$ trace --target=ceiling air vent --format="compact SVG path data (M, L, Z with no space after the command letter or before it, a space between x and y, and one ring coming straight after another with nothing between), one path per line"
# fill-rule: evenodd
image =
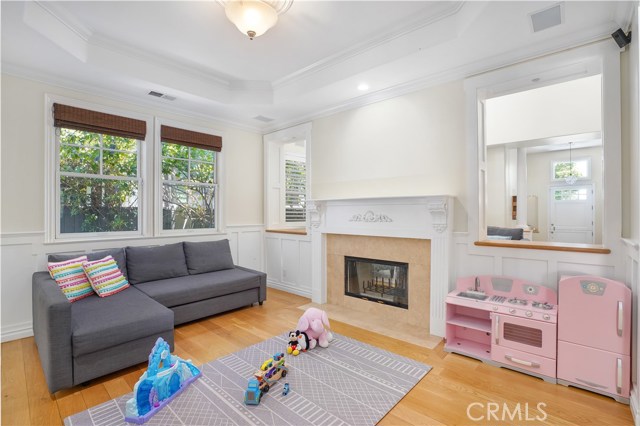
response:
M165 99L170 101L174 101L176 98L176 97L168 95L155 91L150 91L148 94L148 95L159 98Z
M253 117L253 119L261 121L266 123L270 122L274 120L275 119L267 117L260 115Z
M533 31L537 32L559 25L563 22L563 3L559 3L553 6L531 14L530 15Z

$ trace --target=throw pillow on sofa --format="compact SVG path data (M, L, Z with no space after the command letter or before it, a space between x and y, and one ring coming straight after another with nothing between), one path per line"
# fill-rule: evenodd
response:
M84 262L82 266L93 290L101 297L106 297L124 290L129 287L129 283L123 275L117 265L113 257L109 255L102 259L90 262Z
M122 273L126 277L128 277L126 266L125 252L123 248L118 248L114 249L111 249L79 254L48 254L48 262L60 262L75 258L81 255L86 255L88 261L93 261L101 259L109 255L113 257Z
M87 261L87 256L82 256L59 262L48 262L48 269L51 276L56 282L67 299L72 302L91 296L94 292L82 267L83 263Z
M131 284L137 284L150 281L154 281L188 275L188 272L182 242L178 243L159 246L141 247L126 247L126 252L128 279Z
M230 249L229 240L225 240L200 242L184 242L184 250L189 274L199 274L209 272L213 272L225 269L234 269L234 265Z

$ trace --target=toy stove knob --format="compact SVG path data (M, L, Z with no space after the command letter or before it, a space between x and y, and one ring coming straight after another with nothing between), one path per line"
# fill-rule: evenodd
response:
M550 315L546 314L544 314L543 317L544 320L550 320Z
M528 311L524 314L528 317L532 317L532 312L530 311Z
M512 309L514 308L510 309L509 308L509 312L512 314L515 314L516 313L516 309Z

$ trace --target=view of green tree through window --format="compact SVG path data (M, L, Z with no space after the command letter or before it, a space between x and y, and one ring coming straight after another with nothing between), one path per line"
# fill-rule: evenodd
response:
M139 229L139 211L138 196L140 184L138 161L138 141L133 139L64 128L59 128L59 143L60 233L82 233L135 231Z
M163 230L188 229L207 229L216 227L215 217L216 183L216 153L211 150L191 147L173 143L162 142L162 170Z

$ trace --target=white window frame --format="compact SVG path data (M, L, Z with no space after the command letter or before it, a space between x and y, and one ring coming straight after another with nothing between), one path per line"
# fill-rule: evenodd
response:
M162 151L161 126L164 125L197 132L211 134L222 137L224 143L224 132L217 129L199 126L177 121L156 117L155 122L155 139L154 143L155 153L154 193L155 197L154 208L155 213L154 218L154 227L155 235L161 236L195 235L210 235L225 234L226 224L224 211L225 201L224 192L225 184L224 161L224 156L222 152L215 152L215 199L214 203L215 207L215 228L183 229L179 229L167 230L163 229L163 205L162 188L163 184L162 171Z
M148 208L150 192L145 189L149 174L148 159L149 145L152 141L152 129L153 117L146 115L78 100L56 95L45 94L44 110L45 125L45 243L52 243L70 241L83 241L132 238L139 238L148 234L149 226ZM147 123L147 132L144 140L138 140L138 231L99 232L83 233L60 233L60 216L61 212L60 199L60 142L58 133L54 125L53 108L54 102L79 108L141 120ZM72 173L65 173L65 175L75 175ZM75 174L81 177L86 177L80 174Z
M572 158L572 162L575 163L582 162L586 162L587 170L587 175L583 177L575 177L579 181L590 181L592 178L591 157L578 157L576 158ZM560 183L565 182L565 178L555 178L555 169L557 164L569 163L569 160L551 160L551 171L550 169L551 176L551 181Z

